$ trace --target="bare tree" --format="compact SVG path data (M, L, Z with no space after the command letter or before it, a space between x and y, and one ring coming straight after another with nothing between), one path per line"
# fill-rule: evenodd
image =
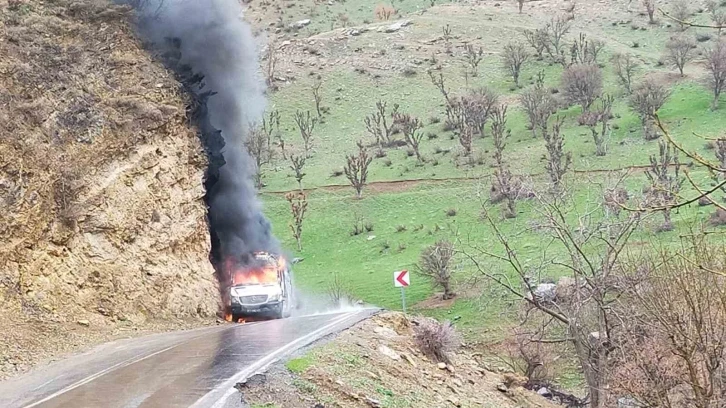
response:
M451 299L457 295L453 292L451 279L453 266L452 261L455 253L453 243L445 240L442 240L424 249L421 254L419 262L416 269L418 273L432 280L432 283L435 288L441 287L444 291L443 296L443 300Z
M380 150L382 150L385 145L389 145L392 140L393 123L389 126L387 121L386 102L380 100L376 102L376 112L369 115L364 119L366 129L374 138Z
M509 72L513 79L516 87L520 87L519 78L523 64L528 60L529 54L524 45L518 42L511 42L505 46L503 52L503 60L505 69Z
M424 159L420 153L420 143L423 138L424 134L421 130L423 125L419 119L408 114L396 112L394 117L396 122L400 124L404 139L408 147L412 149L419 163L423 163Z
M350 291L347 282L346 278L342 276L342 274L338 270L332 272L332 279L328 285L328 295L333 305L340 306L346 299L350 299Z
M524 91L520 97L520 101L528 116L530 126L532 131L533 137L537 137L537 130L545 128L550 117L556 110L556 102L549 91L544 84L544 73L540 72L537 77L535 85Z
M277 86L275 82L275 71L278 59L277 52L277 43L273 40L268 44L266 56L266 64L265 69L266 79L266 83L269 89L273 90L277 90Z
M302 249L301 239L302 235L302 227L307 207L307 199L305 194L302 190L297 192L290 192L285 195L286 200L290 203L292 218L290 226L293 236L296 240L298 249L300 252Z
M465 49L465 56L470 72L471 76L475 77L478 76L478 67L484 56L484 52L482 47L476 48L471 44L466 44Z
M435 70L429 70L429 75L433 84L438 88L445 100L447 106L451 104L451 100L449 92L446 86L445 80L443 74L443 68L439 67Z
M317 114L319 119L322 118L321 106L322 98L321 88L322 88L322 80L316 80L313 86L312 90Z
M475 133L483 137L486 124L493 110L498 103L499 95L494 91L485 87L481 87L473 90L459 98L457 102L457 107L462 111L453 113L458 118L457 127L460 127L462 121L473 129Z
M667 143L661 140L659 143L659 155L650 155L650 168L645 172L650 184L647 194L647 205L655 208L662 209L664 222L658 231L671 231L673 227L671 220L671 208L677 204L678 195L685 179L680 177L680 164L677 150L673 148Z
M635 87L630 99L631 106L639 114L644 132L644 136L646 140L654 140L661 137L655 125L656 112L660 109L667 100L669 96L669 91L662 85L652 79L647 79Z
M598 65L598 57L605 44L602 40L588 40L584 33L580 33L579 37L573 41L571 48L571 64L591 64Z
M690 8L688 0L677 0L672 3L671 10L671 14L679 24L681 31L683 31L688 28L687 21L691 16L692 12Z
M346 155L346 165L344 168L344 173L355 190L357 198L361 198L363 189L366 183L368 174L368 168L373 158L369 156L365 147L361 140L357 143L358 149L358 155Z
M272 155L270 144L269 134L257 125L250 125L250 130L245 145L249 154L254 159L256 170L254 176L255 187L259 189L263 187L262 179L263 171L263 165L270 162Z
M549 331L553 337L543 339L550 344L565 343L571 347L582 371L588 390L589 407L604 408L607 402L607 383L614 342L617 338L617 330L621 320L614 310L614 306L623 290L615 284L618 264L630 237L639 224L640 217L637 213L622 221L601 217L593 207L581 211L575 206L565 206L568 200L539 198L541 202L536 206L541 218L538 223L541 232L552 238L546 247L542 259L552 260L551 264L568 271L570 276L556 284L556 293L553 297L536 282L537 276L544 274L547 263L538 266L519 258L519 251L509 237L505 236L487 209L483 208L483 216L491 228L500 248L494 249L490 242L485 246L473 244L469 250L460 251L468 257L483 276L506 289L510 293L530 307L530 314L546 319L552 327ZM503 273L491 264L491 259L500 261L514 273ZM577 220L574 225L571 220Z
M643 5L644 6L649 18L649 24L655 24L656 22L654 16L655 16L656 4L656 0L641 0Z
M606 144L610 129L609 122L612 116L611 110L614 99L611 95L605 95L600 99L600 103L596 110L590 111L583 114L580 119L580 123L587 126L590 130L596 147L595 156L605 156L607 152L607 146Z
M712 104L712 109L718 109L720 96L726 85L726 40L719 40L717 44L706 52L706 59L708 70L712 73L711 86L714 97Z
M599 67L593 64L575 64L566 68L562 75L562 83L563 93L568 102L580 104L583 112L587 112L594 101L599 97L602 92L602 73Z
M516 0L518 4L518 8L519 14L522 14L523 10L523 5L524 7L525 0Z
M714 9L711 13L711 19L714 25L717 32L717 36L720 38L723 29L726 28L726 11Z
M447 54L451 55L452 53L452 47L451 43L452 35L452 30L449 24L445 25L447 26L442 27L442 31L445 44L445 49Z
M711 244L705 233L697 233L682 239L678 250L658 249L647 251L650 255L634 264L624 267L645 275L647 284L629 287L625 294L629 302L623 302L621 313L630 317L624 321L623 340L618 345L615 362L619 369L615 371L613 380L614 389L632 396L645 406L676 408L709 408L722 406L726 385L723 381L726 371L723 361L726 354L726 295L723 272L725 260L723 246Z
M624 54L620 53L613 54L612 60L614 69L619 81L625 89L628 94L632 94L632 83L633 77L638 66L638 64L633 55L628 53Z
M295 178L298 183L299 188L302 192L303 188L302 185L302 181L306 173L303 171L306 159L305 156L296 156L293 154L291 154L290 157L291 166L289 167L295 172Z
M262 126L262 130L267 134L268 140L267 142L271 144L274 139L277 139L277 144L281 151L282 156L283 160L287 160L287 157L285 147L285 141L280 130L280 120L281 116L278 110L275 110L270 112L267 118L263 117ZM272 151L272 147L270 145L270 151Z
M564 177L568 170L572 162L572 153L564 151L564 136L561 132L561 127L565 118L557 118L550 131L546 125L542 130L543 137L545 141L546 153L546 158L547 162L545 167L552 183L553 191L557 193L561 191L561 187Z
M666 52L664 56L665 61L673 66L677 67L681 76L684 76L684 66L693 59L696 46L694 39L692 37L684 35L679 35L668 40L666 44Z
M310 111L303 112L298 110L295 114L295 121L297 125L304 143L304 149L306 157L310 157L310 151L312 147L313 137L313 131L317 122L317 118L314 118L310 115Z
M505 199L504 218L513 218L517 217L516 202L522 187L521 180L513 175L504 160L503 155L507 140L511 134L510 130L506 128L506 123L507 105L503 105L495 110L492 116L492 133L493 143L495 148L494 153L495 168L494 175L494 184L492 189L493 201L500 199Z
M546 49L551 59L555 62L565 65L564 42L564 37L571 30L570 17L563 15L553 18L545 27L544 29L547 36Z
M539 60L542 59L543 53L547 48L549 42L547 31L543 28L539 29L531 30L524 30L524 35L529 45L534 49L535 53L535 58Z

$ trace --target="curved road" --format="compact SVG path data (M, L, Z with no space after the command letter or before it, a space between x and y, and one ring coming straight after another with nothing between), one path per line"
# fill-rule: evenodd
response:
M84 408L116 407L121 408L141 407L145 408L178 407L241 407L240 394L233 388L235 384L264 369L278 359L327 335L338 332L374 314L376 309L365 309L353 312L322 314L238 325L227 325L182 332L169 333L109 343L67 360L57 362L12 380L0 383L0 408L61 407Z

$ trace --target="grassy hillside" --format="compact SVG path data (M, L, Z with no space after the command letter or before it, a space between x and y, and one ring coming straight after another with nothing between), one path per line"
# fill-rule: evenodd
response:
M296 268L297 282L308 291L324 294L338 275L352 296L390 309L400 308L400 292L392 285L392 272L403 268L414 270L422 249L442 238L457 241L461 251L473 251L472 247L499 248L491 229L481 218L482 208L494 209L496 219L500 207L488 202L493 160L492 138L488 136L474 140L475 165L465 164L456 135L444 129L445 101L426 71L441 66L450 93L457 96L482 85L496 91L509 107L508 123L511 133L504 159L534 190L545 191L547 182L544 164L544 140L532 136L526 115L519 104L519 96L543 71L546 86L557 92L563 68L545 59L530 59L521 75L522 88L517 89L502 66L501 49L510 41L526 42L522 31L543 26L551 17L563 13L563 4L549 1L526 3L523 15L517 13L516 3L464 3L417 6L405 1L394 5L413 24L390 34L384 29L394 21L376 21L373 4L338 2L289 8L284 15L287 22L310 17L311 25L298 31L282 30L276 43L278 90L271 94L270 111L278 110L287 153L302 154L302 140L293 118L296 111L315 113L312 88L320 82L324 114L314 130L313 150L305 165L302 185L308 195L308 211L303 233L303 250L295 253L307 259ZM658 151L658 141L645 141L639 118L629 106L628 96L618 82L610 60L614 53L630 53L639 61L635 84L648 77L666 85L672 94L658 115L683 146L712 159L704 139L723 136L726 120L725 108L713 112L702 51L716 43L714 30L690 29L684 34L699 38L694 60L686 66L684 78L661 62L665 41L680 31L665 17L658 17L657 24L648 24L648 17L634 4L629 12L624 2L608 1L579 6L566 39L566 50L580 33L605 42L599 60L604 79L604 92L615 97L606 157L594 156L595 147L589 129L577 123L582 108L575 106L557 111L564 119L565 150L572 152L573 164L566 181L573 195L573 208L582 214L600 205L604 188L613 186L623 170L631 170L624 184L632 196L639 197L647 181L642 169ZM465 256L458 256L456 266L456 301L436 301L429 283L415 275L406 297L419 311L454 320L476 340L499 341L514 320L513 300L502 290L484 280ZM425 124L421 150L427 162L419 165L406 147L387 149L385 157L373 159L362 200L357 198L342 173L346 154L356 151L355 142L374 143L363 122L379 100L420 118ZM277 157L264 168L262 196L277 233L288 248L296 247L289 230L291 215L284 193L298 188L294 174L277 149ZM516 219L498 221L501 231L512 239L521 259L534 266L541 261L546 247L551 257L552 243L534 227L539 217L537 200L520 201ZM632 249L646 243L675 244L682 230L707 219L713 208L693 205L674 214L675 231L656 233L660 215L650 216L632 239ZM465 44L483 48L484 57L474 75L465 75ZM707 13L694 7L693 22L708 23ZM340 12L347 13L356 35L341 25ZM512 274L505 266L490 260L483 267ZM373 230L352 236L354 225L370 224ZM708 175L694 166L690 173L695 180L705 180ZM545 274L555 278L568 272L551 266ZM681 194L687 197L695 193L686 184ZM682 157L683 166L694 164ZM252 5L253 16L261 11Z

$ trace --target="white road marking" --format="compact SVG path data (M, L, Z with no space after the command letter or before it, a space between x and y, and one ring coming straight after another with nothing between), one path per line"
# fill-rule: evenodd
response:
M273 363L286 353L291 350L315 339L315 337L335 326L341 322L358 314L349 312L340 317L335 319L326 325L277 349L251 364L243 370L220 385L216 387L194 403L190 408L204 408L208 407L217 408L221 408L229 397L236 392L234 385L255 373L255 372L263 370ZM209 401L205 401L224 388L228 390L211 405Z
M87 377L79 381L48 396L41 400L29 405L27 405L23 408L31 408L41 404L67 392L79 387L100 377L117 368L124 367L144 360L179 346L181 344L177 344L150 354L140 358L133 358L123 361L105 369Z

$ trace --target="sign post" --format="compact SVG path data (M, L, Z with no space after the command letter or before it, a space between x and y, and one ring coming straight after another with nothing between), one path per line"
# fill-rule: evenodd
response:
M401 292L402 304L403 312L406 313L406 309L405 288L410 285L410 279L409 274L407 270L400 271L394 272L394 287L401 287Z

